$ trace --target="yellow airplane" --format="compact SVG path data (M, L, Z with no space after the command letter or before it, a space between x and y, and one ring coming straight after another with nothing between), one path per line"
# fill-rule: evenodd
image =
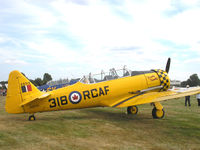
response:
M152 114L153 118L163 118L165 113L163 107L160 103L160 101L182 97L187 95L191 95L195 94L200 93L200 87L192 88L184 91L176 90L170 90L170 80L168 74L169 69L170 65L170 59L169 57L166 67L165 71L158 69L147 71L124 71L122 78L117 75L114 69L111 74L107 76L104 76L104 80L98 80L90 76L87 78L85 77L75 84L52 91L46 92L42 92L37 89L27 78L18 71L12 71L9 76L7 93L6 102L5 108L8 113L29 113L29 120L35 120L34 114L37 112L53 111L71 109L76 109L94 107L115 107L113 108L127 107L127 114L137 114L138 110L137 105L148 103L152 103L153 107Z

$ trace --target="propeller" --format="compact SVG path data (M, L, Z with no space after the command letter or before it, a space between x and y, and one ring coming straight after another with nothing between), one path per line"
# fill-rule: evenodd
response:
M168 73L170 68L171 58L168 58L165 71Z

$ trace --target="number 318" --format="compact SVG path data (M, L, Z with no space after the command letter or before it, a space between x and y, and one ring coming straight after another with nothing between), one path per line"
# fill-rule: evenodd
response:
M61 96L60 99L58 97L50 99L49 100L50 104L50 108L56 107L57 106L66 105L67 103L67 97L65 96Z

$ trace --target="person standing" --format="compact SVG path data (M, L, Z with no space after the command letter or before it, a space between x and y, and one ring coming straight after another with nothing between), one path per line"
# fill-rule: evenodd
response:
M190 96L185 96L185 105L186 107L188 102L189 108L191 106L190 101ZM186 88L189 88L189 85L187 85Z
M198 106L200 106L200 93L196 95L196 96L198 102Z

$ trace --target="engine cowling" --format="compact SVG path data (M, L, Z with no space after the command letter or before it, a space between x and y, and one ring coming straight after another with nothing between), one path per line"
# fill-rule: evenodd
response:
M170 87L170 79L167 72L163 70L159 69L153 69L155 70L151 70L157 73L160 80L160 85L163 87L159 90L161 91L165 91L169 89Z

